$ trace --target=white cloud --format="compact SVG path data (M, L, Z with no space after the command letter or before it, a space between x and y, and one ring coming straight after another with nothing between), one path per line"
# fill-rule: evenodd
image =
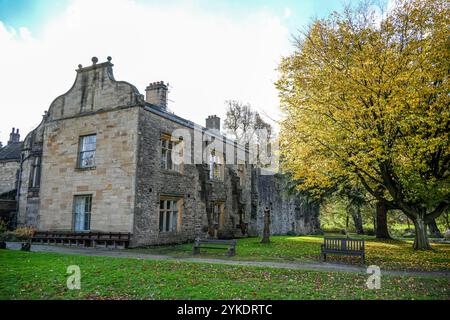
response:
M1 92L0 111L0 140L5 144L12 126L21 129L22 134L27 133L36 126L54 98L68 90L75 79L75 70L78 64L90 65L90 58L95 55L102 63L108 55L112 56L116 79L131 82L143 93L149 82L163 80L170 83L172 88L169 98L174 101L168 107L179 115L202 124L207 115L214 114L224 117L224 99L236 99L248 102L275 117L279 116L277 93L272 83L277 79L276 68L281 56L288 54L291 47L288 30L282 23L283 17L278 17L266 10L258 11L238 20L231 16L199 10L185 2L177 6L160 6L139 4L131 0L106 0L98 1L74 0L63 14L47 22L42 32L37 37L25 28L15 30L0 23L0 88Z
M290 8L286 7L284 10L284 18L289 18L291 16L291 12Z

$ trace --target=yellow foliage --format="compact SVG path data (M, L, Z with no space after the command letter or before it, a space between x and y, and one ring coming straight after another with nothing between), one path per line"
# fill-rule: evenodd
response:
M352 181L361 181L369 192L399 206L406 203L411 207L418 206L430 208L450 199L450 91L448 79L450 67L450 15L448 3L444 0L406 0L397 2L397 6L380 21L367 8L357 11L346 10L342 15L335 13L328 18L315 21L303 37L298 39L296 52L282 60L279 68L280 78L276 85L280 92L281 105L285 116L281 126L280 145L282 165L296 179L304 182L298 187L319 192L343 178Z

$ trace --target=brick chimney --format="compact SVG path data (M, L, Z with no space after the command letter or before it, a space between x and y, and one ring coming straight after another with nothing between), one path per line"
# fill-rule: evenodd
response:
M146 91L146 102L157 106L161 108L166 110L167 109L167 105L168 87L163 81L158 81L160 82L154 82L149 84L145 91Z
M211 115L206 118L206 127L207 129L216 131L220 133L220 118L215 115Z
M18 128L16 132L15 129L16 128L12 128L12 132L10 133L10 137L8 143L8 145L15 143L21 142L20 141L20 137L19 130Z

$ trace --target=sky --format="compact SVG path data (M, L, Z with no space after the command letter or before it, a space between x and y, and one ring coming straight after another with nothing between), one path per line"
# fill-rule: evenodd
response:
M111 56L116 80L123 80L134 84L143 95L149 82L164 81L170 83L169 110L204 126L206 116L215 114L224 119L225 115L225 100L237 100L250 104L269 122L280 120L279 101L274 84L278 77L276 69L282 57L290 54L294 49L292 40L299 30L305 28L314 18L327 16L334 10L342 9L344 1L334 0L208 0L163 0L0 0L0 141L5 145L12 127L20 129L22 139L41 122L42 116L56 97L68 91L75 79L78 64L85 66L91 65L91 58L96 55L101 63L105 61L107 56Z

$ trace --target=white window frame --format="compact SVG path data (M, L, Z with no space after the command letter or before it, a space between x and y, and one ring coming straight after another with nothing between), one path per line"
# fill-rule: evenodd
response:
M91 226L92 202L92 194L86 195L74 195L74 202L73 206L74 214L73 212L74 220L73 229L78 232L89 231Z
M79 148L78 163L78 167L82 169L89 168L95 168L96 166L95 160L96 154L96 134L93 134L89 135L81 136L79 142L80 147ZM87 140L93 138L94 142L86 143Z

